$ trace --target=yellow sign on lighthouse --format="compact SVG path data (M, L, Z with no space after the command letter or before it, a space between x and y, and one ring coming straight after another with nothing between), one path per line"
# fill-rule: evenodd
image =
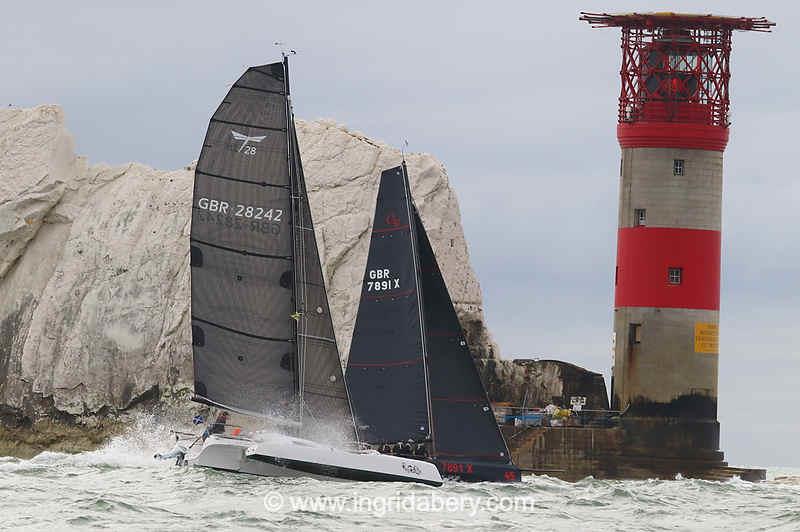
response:
M719 333L718 324L714 323L709 323L695 322L695 353L704 353L717 354L719 351Z

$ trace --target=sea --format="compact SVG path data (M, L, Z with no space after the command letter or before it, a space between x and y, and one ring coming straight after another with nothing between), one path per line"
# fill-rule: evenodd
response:
M546 476L528 476L519 484L447 482L440 488L398 483L363 483L306 479L273 479L174 465L172 461L155 461L153 454L171 448L169 428L144 415L125 433L98 450L73 454L44 452L30 459L0 457L0 529L57 531L64 530L328 530L332 531L375 530L770 530L800 531L800 468L769 467L768 481L754 484L737 479L719 482L679 478L672 480L616 481L587 478L573 484Z

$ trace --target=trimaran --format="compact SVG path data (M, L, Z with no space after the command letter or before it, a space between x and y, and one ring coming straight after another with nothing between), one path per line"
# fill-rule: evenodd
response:
M289 93L288 58L283 61L250 68L236 81L212 117L195 171L190 246L191 282L191 320L195 388L194 401L279 425L282 432L239 433L225 432L208 436L197 450L191 449L185 459L190 465L268 476L309 476L355 480L405 481L441 485L442 478L434 463L407 456L394 456L358 447L358 438L333 328L304 179ZM332 426L351 438L351 449L329 445Z

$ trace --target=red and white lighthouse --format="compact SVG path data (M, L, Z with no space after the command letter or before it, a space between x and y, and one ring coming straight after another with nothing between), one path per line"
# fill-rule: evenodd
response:
M719 449L719 426L717 422L718 330L720 301L721 205L723 182L723 155L729 136L729 91L731 38L733 30L768 31L774 24L762 18L742 18L664 13L610 15L582 13L581 19L596 27L620 27L622 31L622 60L617 137L621 147L619 212L614 319L615 354L612 387L612 406L635 418L671 418L682 428L678 440L687 446L712 450Z

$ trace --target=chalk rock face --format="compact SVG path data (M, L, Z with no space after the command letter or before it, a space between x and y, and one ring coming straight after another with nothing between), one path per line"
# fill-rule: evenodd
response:
M142 398L192 387L189 321L189 288L188 243L193 167L165 172L134 163L117 167L92 165L75 155L60 107L41 106L31 109L0 110L0 388L0 414L33 417L59 412L78 416L126 409ZM401 162L400 152L329 121L299 122L297 126L304 167L337 335L343 355L347 354L356 315L380 171ZM407 158L413 193L476 358L494 358L496 349L484 325L480 288L470 264L457 202L443 166L428 154L409 154Z

